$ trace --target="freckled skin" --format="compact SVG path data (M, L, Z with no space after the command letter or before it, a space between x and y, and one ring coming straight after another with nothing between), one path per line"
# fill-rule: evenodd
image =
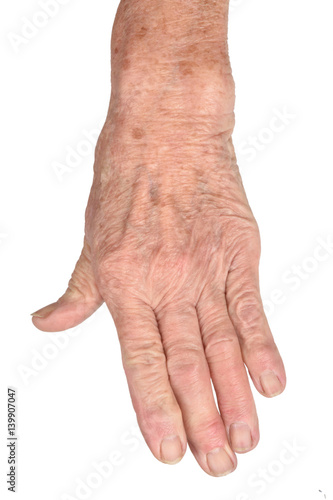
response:
M122 62L122 69L125 70L129 69L131 65L130 59L126 58L128 59L124 59Z
M179 63L179 69L181 74L185 76L188 75L193 75L194 69L199 67L198 66L194 61L183 61Z
M143 38L147 35L148 29L146 27L142 27L138 33L137 36L139 38Z
M233 146L235 90L227 48L228 0L121 0L112 34L112 95L106 121L96 147L93 182L85 215L85 236L83 249L65 293L58 301L37 312L33 320L35 326L46 331L56 331L72 328L87 318L104 302L112 315L120 342L122 360L139 426L150 449L156 458L167 463L174 463L184 455L187 442L202 470L214 477L234 471L237 464L236 454L252 450L259 441L258 418L244 362L256 388L263 396L272 397L283 391L286 381L283 364L265 316L260 295L258 270L260 251L259 231L244 190ZM211 382L216 394L217 406L214 399Z
M145 135L145 131L139 128L134 128L132 132L132 137L135 139L142 139Z

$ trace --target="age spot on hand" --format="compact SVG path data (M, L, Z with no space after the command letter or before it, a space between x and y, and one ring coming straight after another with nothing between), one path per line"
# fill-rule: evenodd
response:
M122 63L122 69L125 70L129 69L131 64L129 59L127 58L125 58Z
M185 76L188 75L192 75L193 73L194 65L195 64L190 61L181 61L179 64L179 69L181 74Z
M142 27L138 33L137 32L137 37L140 38L141 38L145 37L148 31L149 30L145 27Z
M138 128L134 128L132 131L132 137L135 139L142 139L145 135L145 131L142 129Z

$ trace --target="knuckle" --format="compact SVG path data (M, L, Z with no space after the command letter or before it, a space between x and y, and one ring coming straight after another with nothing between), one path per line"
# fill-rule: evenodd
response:
M128 369L132 368L137 369L140 371L149 368L151 369L148 371L156 370L156 367L162 367L165 363L165 355L161 343L157 341L141 341L140 339L128 340L122 339L122 357L124 366Z
M229 233L231 237L240 243L244 241L244 249L246 244L250 244L251 248L252 246L260 248L260 234L259 227L255 218L251 215L246 217L236 217L232 218L229 222Z
M76 264L75 268L68 283L67 294L74 298L87 299L95 295L94 279L91 270L91 262L89 258L85 249L83 249L80 257Z
M176 402L166 393L158 393L153 396L146 397L141 400L136 412L140 423L140 427L148 432L151 432L153 428L158 431L164 431L166 426L170 425L170 415L173 421L177 420L181 422L182 414L180 409Z
M262 305L261 300L256 290L249 290L245 289L234 299L234 303L231 309L233 314L236 318L239 323L241 323L242 327L251 330L255 329L263 323L263 309Z
M202 372L202 365L203 357L202 348L194 344L181 344L177 342L167 348L167 366L169 375L176 380L183 381L184 385L190 383L200 380L200 376Z
M89 284L85 278L77 273L78 272L74 272L71 277L68 283L67 290L67 295L70 296L74 298L78 298L85 299L86 293L85 295L86 290L90 288Z
M95 301L96 297L99 293L94 282L90 280L85 276L74 272L71 278L68 283L67 291L66 295L74 300L80 300L86 303Z
M221 417L217 413L217 416L206 415L202 415L202 419L198 420L198 416L192 416L193 423L196 427L195 432L196 438L199 442L206 443L216 442L220 441L223 431L223 426Z
M182 362L178 361L176 362L173 360L168 362L167 367L168 365L168 371L171 378L178 381L178 385L184 385L185 388L189 384L196 383L200 378L201 369L199 365L195 361L191 361L187 360Z
M132 345L125 345L122 341L122 359L125 372L128 378L129 384L132 388L131 393L135 410L141 423L149 430L152 424L165 420L167 414L171 414L177 416L180 411L176 402L172 394L169 389L167 373L165 367L165 355L160 343L152 341L153 342L141 342L134 349Z
M223 417L225 422L233 422L247 420L248 415L252 415L253 411L251 403L244 397L239 396L232 399L229 404L224 402L223 409Z
M235 336L222 334L220 329L214 329L205 335L204 340L204 344L206 357L209 362L220 361L224 361L228 359L233 355L234 347Z
M269 338L261 332L256 332L246 338L243 349L252 353L255 353L256 359L260 361L264 361L271 357L272 353L277 351L277 347L273 339Z

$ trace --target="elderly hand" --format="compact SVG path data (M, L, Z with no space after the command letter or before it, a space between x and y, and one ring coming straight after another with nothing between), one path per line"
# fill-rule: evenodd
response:
M179 43L181 32L174 33L171 42L168 30L175 29L172 8L163 6L165 24L148 22L140 7L145 0L122 0L115 25L112 44L112 95L108 115L96 148L94 179L87 208L84 247L66 291L59 300L34 314L33 321L36 327L45 331L58 331L73 327L86 319L105 301L116 325L129 389L140 428L149 447L156 458L167 463L176 463L184 455L187 441L202 470L214 476L225 475L236 468L236 454L253 450L259 439L258 419L245 365L257 390L265 396L272 397L282 392L286 382L283 364L266 319L260 297L258 271L260 244L258 228L246 198L236 162L231 136L234 125L234 84L227 55L207 34L207 43L192 43L189 34L184 43ZM212 3L224 19L226 2ZM215 389L218 408L215 403L211 381ZM204 0L193 0L192 5L199 4ZM126 41L121 37L126 26Z

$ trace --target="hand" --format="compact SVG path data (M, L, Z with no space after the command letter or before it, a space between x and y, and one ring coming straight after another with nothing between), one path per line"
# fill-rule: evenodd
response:
M176 463L184 455L187 441L202 470L214 476L224 475L234 470L237 462L235 453L251 451L259 441L258 418L244 362L257 390L264 396L271 397L283 392L286 380L283 364L266 319L260 297L258 271L260 248L258 228L246 198L237 166L231 136L234 125L234 87L231 73L218 73L218 79L204 73L198 78L191 78L191 65L177 66L183 78L145 92L145 83L132 73L126 82L114 86L109 113L97 145L92 187L87 208L84 246L65 294L56 302L35 313L33 319L34 326L45 331L58 331L73 327L86 319L105 301L117 328L125 371L133 404L141 431L155 458L167 463ZM214 400L211 379L216 393L218 409Z

